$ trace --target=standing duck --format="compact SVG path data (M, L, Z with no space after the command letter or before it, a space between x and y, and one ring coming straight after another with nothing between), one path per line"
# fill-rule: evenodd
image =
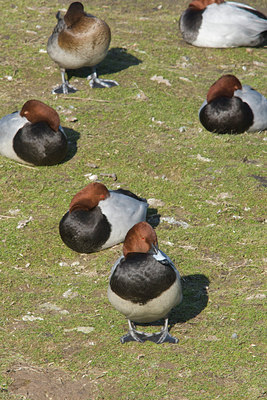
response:
M64 17L61 17L60 12L57 13L58 22L52 34L49 38L47 46L47 50L49 55L60 67L62 79L62 85L53 91L53 93L73 93L77 90L70 85L65 78L65 69L78 69L84 67L92 67L92 74L88 76L89 83L92 88L96 87L103 88L118 85L117 81L98 79L96 71L96 66L104 59L107 54L111 38L111 34L109 26L102 20L90 14L85 13L83 5L79 2L74 2L69 7Z
M242 86L239 80L233 75L223 75L211 86L207 94L207 98L202 105L199 111L199 119L203 126L209 131L222 134L227 133L241 133L245 131L250 132L263 131L267 129L267 99L254 89L247 85Z
M74 196L70 204L69 210L62 218L59 225L59 229L61 237L64 243L73 250L80 253L89 253L98 251L115 245L123 241L129 229L135 224L146 219L146 214L148 205L146 200L140 198L129 191L121 189L110 191L102 183L94 182L88 185Z
M57 164L63 160L67 153L67 139L62 127L60 125L60 121L58 113L52 108L38 100L29 100L23 106L20 112L14 112L3 117L0 121L0 154L19 162L29 164L40 166Z
M129 231L126 236L123 247L123 255L117 260L112 269L108 289L108 298L112 305L128 319L129 329L129 333L120 338L122 343L133 341L143 342L149 340L159 344L164 342L177 343L179 340L171 336L168 331L168 315L171 309L182 301L182 290L179 273L174 266L170 258L158 249L158 243L156 234L153 228L146 222L140 222L133 226ZM134 323L147 323L155 321L165 317L165 323L163 329L158 333L151 334L137 331Z
M181 16L179 23L182 35L185 41L195 46L202 47L224 48L233 47L257 47L267 45L267 17L262 13L251 7L241 3L229 2L222 0L193 0Z

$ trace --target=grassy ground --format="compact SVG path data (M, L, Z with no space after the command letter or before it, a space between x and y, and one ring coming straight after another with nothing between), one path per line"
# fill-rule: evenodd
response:
M10 3L1 0L0 33L2 48L0 56L1 116L19 109L27 99L36 98L56 108L69 137L70 145L68 160L58 166L29 168L1 157L1 259L0 270L2 307L0 333L1 342L0 399L63 400L129 399L212 400L256 400L264 397L263 371L264 361L264 242L264 191L267 183L263 176L265 133L216 136L206 131L198 121L198 110L210 85L223 73L233 73L243 82L251 85L266 95L266 50L245 48L220 50L194 48L184 43L179 32L177 22L188 1L145 2L140 0L126 0L84 1L86 10L105 19L111 27L113 38L107 58L99 67L99 76L117 80L121 86L107 90L92 90L81 74L75 73L70 80L79 90L75 95L53 96L50 89L61 81L58 69L43 50L56 21L55 14L58 9L68 8L68 2L50 0L35 2L20 0ZM89 173L95 174L111 189L119 186L130 189L140 196L160 200L159 205L151 206L150 215L158 213L162 219L156 229L161 249L172 258L183 277L184 302L171 315L171 333L181 339L178 345L131 344L121 345L118 338L127 331L127 322L109 304L106 293L110 268L121 253L122 245L95 254L83 255L73 252L61 242L57 224L67 209L73 195L87 184ZM267 12L266 0L257 0L250 4ZM100 173L116 173L118 180L114 181ZM162 83L151 79L155 74L169 80ZM18 223L27 220L26 226L18 230ZM185 228L171 221L186 222Z

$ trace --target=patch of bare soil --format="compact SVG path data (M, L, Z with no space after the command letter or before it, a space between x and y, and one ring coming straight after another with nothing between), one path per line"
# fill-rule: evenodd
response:
M20 363L14 366L9 370L7 371L8 377L12 379L12 383L9 387L9 393L27 397L27 399L36 400L93 400L98 390L97 386L95 384L96 382L92 381L87 376L73 381L71 375L59 369L55 369L51 367L42 368Z

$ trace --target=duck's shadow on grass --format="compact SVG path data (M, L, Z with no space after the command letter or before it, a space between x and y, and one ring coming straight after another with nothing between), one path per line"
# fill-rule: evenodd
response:
M208 298L207 289L209 285L210 281L205 275L201 274L195 274L191 275L188 275L181 278L182 289L183 293L183 300L181 304L173 308L170 313L169 318L169 322L170 330L176 323L184 323L194 318L203 311L206 307L208 302ZM162 319L152 323L146 324L140 324L143 326L159 326L164 324L164 320Z
M77 141L78 141L80 137L80 133L70 128L64 127L63 128L65 133L67 137L68 145L68 149L67 154L63 161L60 164L68 162L69 160L73 158L77 151Z
M113 74L128 68L131 66L140 64L142 61L136 57L129 53L128 54L126 48L111 48L108 53L104 60L97 66L97 71L98 75ZM68 80L70 80L73 76L76 77L85 78L92 73L91 67L85 67L75 70L67 70Z
M158 214L157 209L150 207L148 207L147 211L147 215L146 220L154 229L159 225L160 221L160 214Z
M207 291L210 281L205 275L201 274L196 274L192 275L183 276L181 279L183 295L183 300L181 304L173 308L170 314L169 318L169 322L171 327L177 323L184 323L194 318L199 314L206 308L208 301L208 295Z

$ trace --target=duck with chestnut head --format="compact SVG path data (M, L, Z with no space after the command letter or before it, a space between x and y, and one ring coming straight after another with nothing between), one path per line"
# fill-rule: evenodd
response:
M106 186L99 182L92 182L74 196L67 212L62 218L59 225L59 229L60 235L64 243L73 250L80 253L89 253L99 251L115 245L123 241L129 229L138 222L145 220L148 206L146 200L139 197L127 190L122 189L114 190L108 190Z
M58 113L51 107L38 100L30 100L25 103L20 111L4 116L0 121L0 154L16 161L23 163L40 166L59 164L66 156L68 147L67 143L67 139L62 127L60 125L60 121Z
M242 85L238 78L233 75L228 74L221 77L211 86L207 94L207 98L203 103L199 111L199 119L203 126L209 131L222 134L227 133L232 133L255 132L267 130L267 99L261 94L248 85Z
M172 308L179 304L182 300L182 290L180 276L169 257L159 250L156 233L152 227L146 222L140 222L133 226L129 231L126 236L123 247L123 255L117 260L112 269L108 289L108 296L109 300L114 307L128 319L129 333L120 338L122 343L133 341L143 342L147 340L152 341L158 344L166 342L173 343L177 343L178 339L170 335L168 331L168 315ZM143 324L156 321L162 318L165 319L164 328L159 332L153 334L137 331L135 323Z

